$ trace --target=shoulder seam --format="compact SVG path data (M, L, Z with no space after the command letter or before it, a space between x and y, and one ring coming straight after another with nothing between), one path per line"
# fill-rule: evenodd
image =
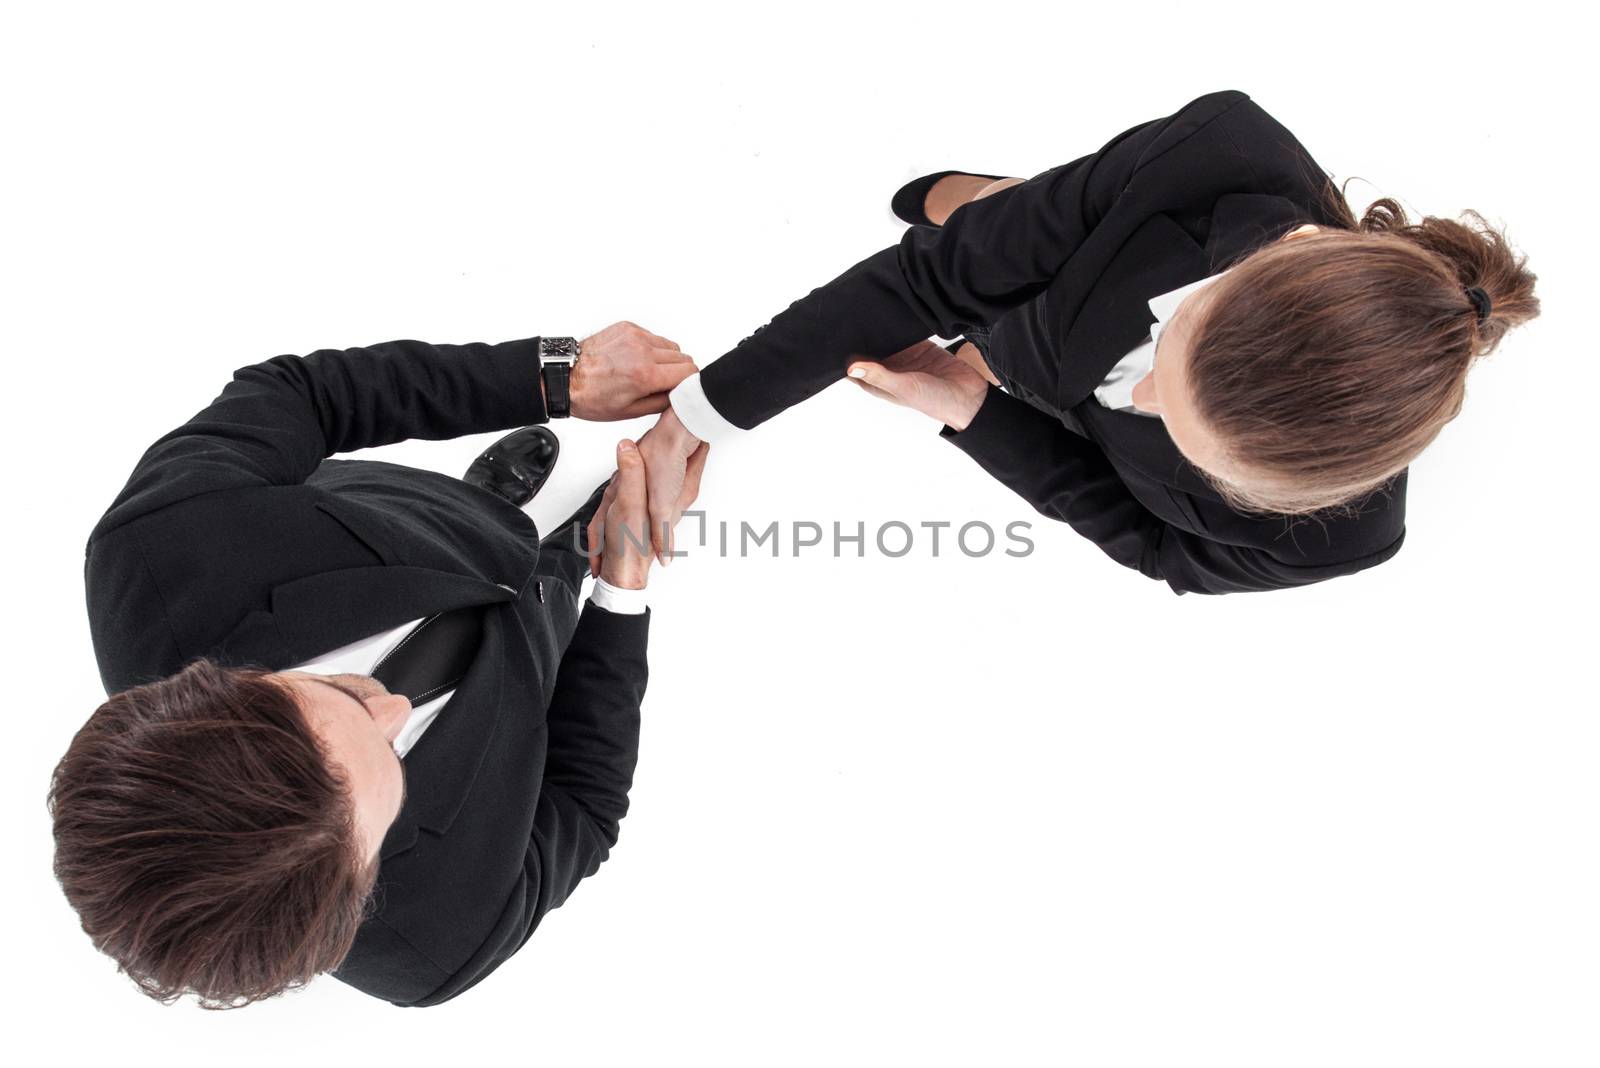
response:
M371 920L381 925L402 942L442 976L441 982L450 978L453 973L444 968L393 925L389 923L380 915L373 915ZM424 996L425 998L438 990L437 987Z
M1201 132L1205 130L1223 116L1227 114L1241 103L1249 101L1249 96L1241 92L1239 98L1228 105L1179 140L1168 146L1155 156L1139 163L1135 173L1154 163L1190 140Z
M149 563L147 551L144 542L136 530L129 529L126 534L134 543L138 551L141 562L149 578L152 587L161 606L162 619L179 661L186 664L189 659L173 625L171 612L160 582L153 568Z

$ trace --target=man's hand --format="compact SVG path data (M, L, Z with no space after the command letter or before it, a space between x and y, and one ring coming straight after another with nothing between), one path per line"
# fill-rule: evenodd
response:
M670 561L672 529L697 496L710 446L689 433L669 407L654 427L639 439L638 446L647 474L647 504L650 540L657 558L665 565ZM609 542L599 541L614 496L609 487L588 529L589 545L605 545L603 553L610 552ZM591 569L596 576L603 574L604 558L591 559Z
M624 438L617 446L617 470L603 495L596 517L603 542L595 540L597 529L594 522L590 527L590 545L603 545L596 574L615 587L644 590L652 560L648 527L647 481L645 464L635 443Z
M698 369L690 357L684 355L676 344L629 322L618 322L581 341L579 358L573 368L570 386L572 416L593 421L615 421L663 411L668 406L667 392Z
M903 350L880 363L861 361L852 364L848 371L850 379L874 396L920 411L959 431L966 429L985 399L989 385L984 376L963 360L952 355L936 344L924 341Z

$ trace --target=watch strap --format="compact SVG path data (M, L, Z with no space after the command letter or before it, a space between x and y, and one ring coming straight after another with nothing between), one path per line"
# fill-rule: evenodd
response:
M547 415L551 418L565 418L571 415L570 393L571 363L548 363L541 366L541 376L544 386L544 393Z
M579 355L579 342L573 337L539 337L538 342L541 380L543 384L547 414L549 418L563 418L571 415L570 387L572 368Z

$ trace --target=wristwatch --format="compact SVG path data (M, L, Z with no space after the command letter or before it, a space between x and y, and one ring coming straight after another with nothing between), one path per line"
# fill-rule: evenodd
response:
M571 415L570 384L572 370L580 355L579 342L573 337L539 337L538 342L538 353L547 413L550 418L563 418Z

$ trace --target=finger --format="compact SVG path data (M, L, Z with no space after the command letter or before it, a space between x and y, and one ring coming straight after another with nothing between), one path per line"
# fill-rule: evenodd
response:
M625 419L634 418L646 415L662 413L669 405L669 394L665 392L658 392L636 399L623 408L621 414L618 418Z
M593 517L588 525L586 533L590 556L590 568L592 576L598 577L603 556L604 542L605 520L611 504L615 497L617 482L616 475L614 471Z
M589 567L592 576L597 577L603 555L603 546L597 539L598 535L603 532L606 509L606 502L603 498L586 528L585 533Z
M702 476L709 453L710 443L702 443L690 457L686 468L684 485L676 505L676 512L679 518L698 497Z
M648 553L650 542L647 531L648 517L646 467L642 455L634 442L624 438L617 446L618 472L616 480L617 494L609 513L606 527L607 551L625 555L631 552Z
M613 495L610 482L600 501L585 530L588 546L592 557L600 547L600 543L596 539L597 532L603 531L604 516L608 508Z
M669 391L697 371L692 361L684 360L671 362L656 363L641 371L640 384L651 393Z
M863 391L879 399L895 403L898 399L894 396L862 380L858 380L852 379L851 381Z
M672 529L675 521L672 515L674 501L668 500L664 492L652 485L649 498L651 544L657 559L664 566L669 566L672 547Z
M677 499L683 485L682 474L671 472L678 477L652 478L648 495L650 518L651 543L659 562L664 566L670 566L674 529L681 514L677 509Z
M881 363L892 368L900 367L918 358L919 354L919 345L915 345L899 351L883 359Z
M646 470L643 458L634 442L624 438L617 446L618 472L615 482L617 489L611 516L613 524L618 521L629 526L636 541L640 541L647 514L647 493Z
M888 395L889 399L899 399L904 387L904 381L901 375L884 367L880 364L872 362L858 362L851 365L848 370L849 377L864 385L869 386Z
M678 350L673 350L659 348L650 350L655 362L659 364L685 364L694 365L695 361L688 355Z
M679 344L647 330L644 332L652 342L654 342L659 348L676 351L680 349Z
M925 362L931 356L930 350L935 351L939 357L945 356L944 349L927 340L918 342L899 351L881 361L883 365L896 370L909 366L916 366Z
M670 518L657 526L661 536L658 540L661 544L657 546L658 554L665 553L664 560L670 560L675 536L676 526L685 512L698 497L703 473L709 455L710 443L701 443L687 460L683 484L676 501L671 502Z

